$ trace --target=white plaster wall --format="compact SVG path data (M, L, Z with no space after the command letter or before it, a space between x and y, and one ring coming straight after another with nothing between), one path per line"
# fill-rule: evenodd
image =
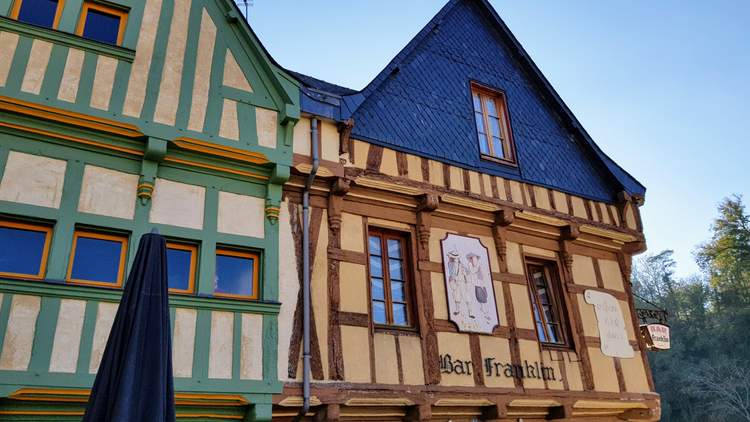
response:
M205 198L205 188L201 186L191 185L172 181L160 178L156 178L149 221L153 223L165 224L196 229L202 229L203 225Z
M219 197L217 230L222 233L233 234L260 238L264 238L264 229L265 199L246 195L235 194L228 192L219 192Z
M60 205L67 161L40 156L11 151L10 150L2 180L0 184L0 200L15 202L53 208L59 208Z
M211 319L211 328L209 358L209 372L208 377L214 379L231 379L232 375L233 351L233 330L234 314L229 312L223 312L213 311Z
M40 310L41 302L41 298L37 296L14 295L11 301L11 307L5 335L0 356L0 370L18 370L23 371L27 370L30 361L37 319Z
M256 127L259 145L270 148L276 148L277 142L277 112L275 111L256 107Z
M100 302L98 308L93 337L91 357L89 368L90 373L96 373L100 364L118 307L118 303Z
M279 379L283 381L292 380L288 375L289 350L293 326L293 321L299 289L300 288L297 267L297 260L291 226L288 201L283 201L280 208L279 223L279 299L281 307L278 317L278 353L277 365Z
M140 176L86 164L84 171L81 192L77 211L132 220L134 216L138 182Z
M197 310L191 309L178 308L175 312L174 331L172 345L173 349L172 353L173 357L173 375L176 377L191 377L194 357L194 351L196 328Z
M51 355L49 370L51 372L72 373L76 372L80 344L85 312L86 302L81 300L65 299L61 299L60 306L57 322Z
M240 379L250 379L259 380L263 378L263 337L262 333L263 325L263 319L262 315L252 314L242 314L242 325L240 367Z

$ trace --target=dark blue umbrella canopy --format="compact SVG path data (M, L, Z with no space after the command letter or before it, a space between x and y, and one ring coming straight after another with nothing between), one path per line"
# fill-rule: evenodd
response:
M151 422L174 421L175 417L168 296L166 241L161 235L151 233L143 235L115 318L89 400L84 422Z

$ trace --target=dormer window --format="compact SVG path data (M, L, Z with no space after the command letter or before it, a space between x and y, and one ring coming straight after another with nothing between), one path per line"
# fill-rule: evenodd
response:
M474 113L480 151L482 158L499 161L503 163L515 165L516 161L515 152L511 133L506 101L504 93L472 83L471 87Z

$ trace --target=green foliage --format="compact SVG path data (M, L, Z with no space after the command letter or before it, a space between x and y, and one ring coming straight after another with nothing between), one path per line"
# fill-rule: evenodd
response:
M657 390L662 395L663 421L687 422L694 421L709 422L750 421L750 343L746 331L750 324L750 221L740 197L734 196L724 200L719 207L719 215L712 225L712 238L697 250L696 257L703 274L681 279L675 278L672 251L668 250L636 260L633 272L634 292L645 300L638 303L638 307L650 307L649 302L668 311L671 329L672 347L671 351L649 353L649 359Z

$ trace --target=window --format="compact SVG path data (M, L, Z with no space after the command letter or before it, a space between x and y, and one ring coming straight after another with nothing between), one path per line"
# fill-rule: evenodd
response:
M259 298L259 258L258 254L242 251L227 249L217 249L216 254L216 263L214 285L214 292L215 296L238 298L255 299Z
M123 37L128 15L126 10L88 1L84 3L76 30L76 34L86 38L114 45L121 45Z
M75 230L70 261L68 270L67 281L71 283L115 287L121 287L124 274L128 240L126 236L79 230Z
M511 134L506 99L503 93L491 90L472 83L472 99L480 152L484 158L492 159L507 163L515 163L515 152Z
M168 284L170 293L193 293L194 289L196 266L197 246L191 244L167 242L167 256Z
M556 268L554 264L533 262L535 263L527 263L527 272L532 302L533 312L539 339L543 344L561 346L567 346L567 327L563 325L563 315L562 300L556 276Z
M369 269L371 296L371 308L372 319L375 324L403 327L411 326L411 318L409 304L408 268L407 237L400 233L376 229L371 229L369 233L368 249L369 255Z
M64 0L16 0L11 11L10 17L19 21L53 29L57 28L63 7Z
M52 228L46 226L6 221L0 221L0 276L29 278L40 279L44 278L51 237Z

